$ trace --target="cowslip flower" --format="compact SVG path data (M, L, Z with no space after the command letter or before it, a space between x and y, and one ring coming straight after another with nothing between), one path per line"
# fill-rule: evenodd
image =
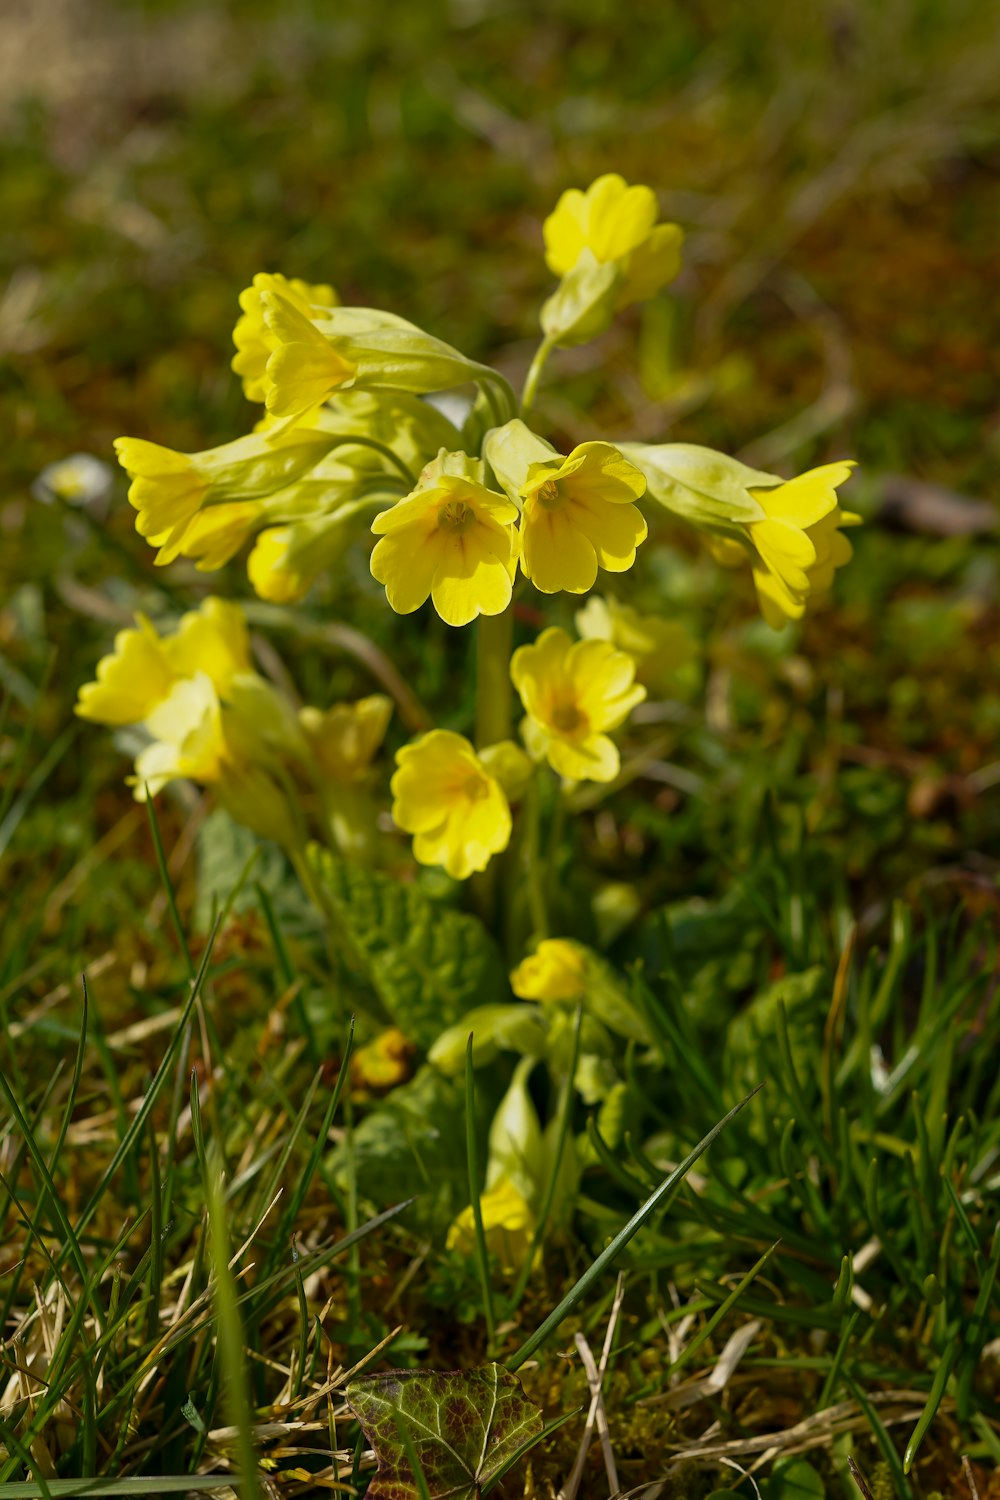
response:
M493 432L486 443L486 457L506 492L521 505L520 560L523 572L541 592L586 592L594 585L599 567L612 572L624 572L634 564L637 546L647 537L647 525L635 503L647 487L644 475L609 442L584 442L564 458L517 419Z
M175 682L167 696L145 715L143 722L153 739L137 756L134 777L130 778L137 800L145 801L147 794L155 795L169 781L176 778L187 778L206 784L219 780L227 759L221 707L215 685L206 673L200 672Z
M657 223L659 212L656 196L647 185L628 185L618 174L606 174L595 180L585 192L573 188L564 192L543 226L547 265L563 282L542 310L542 328L555 343L578 343L594 336L606 326L616 310L652 296L678 274L683 233L675 223Z
M463 454L443 454L422 473L417 489L374 518L371 530L380 537L371 555L372 577L385 586L388 602L397 613L412 613L430 597L438 614L448 625L463 626L481 614L497 615L509 605L515 566L515 530L519 510L509 498L485 488L482 463Z
M413 835L413 856L422 864L443 865L453 879L463 880L476 871L484 870L492 857L508 845L512 824L509 803L497 780L488 773L468 740L452 731L432 730L396 752L397 768L390 784L393 797L392 816L398 827Z
M586 1002L587 1011L606 1026L623 1037L647 1043L651 1040L647 1023L628 998L616 973L600 956L582 945L567 939L546 939L539 942L535 951L523 960L510 975L511 987L518 998L542 1002Z
M671 687L675 673L694 659L698 647L684 622L644 614L612 597L603 598L595 593L575 616L576 629L582 638L607 640L633 657L636 663L636 678L650 690Z
M540 942L535 952L524 959L511 974L510 981L514 994L523 999L543 1001L578 1001L585 996L585 963L583 951L573 942L563 939L545 939Z
M307 315L280 293L266 290L261 294L264 322L273 345L265 368L265 408L274 417L292 419L312 410L343 389L381 388L418 395L452 388L477 380L499 381L495 371L468 359L456 350L398 316L377 309L339 307Z
M79 691L75 712L81 718L111 726L124 726L140 721L170 693L175 675L156 630L144 615L136 614L136 628L128 628L116 633L112 652L99 661L96 670L96 680L83 685Z
M137 626L117 634L113 652L98 664L95 681L81 686L76 711L81 717L111 725L139 724L150 739L136 758L134 775L127 778L138 801L158 792L171 779L186 778L214 788L218 801L239 821L260 834L288 845L298 840L296 821L284 794L271 772L283 758L308 759L308 750L297 720L286 700L252 668L248 633L241 609L233 603L210 596L197 611L184 614L173 634L162 638L144 616L137 616Z
M535 1217L525 1197L509 1178L503 1177L480 1195L480 1207L488 1252L497 1257L503 1275L511 1275L521 1267L529 1255L536 1225ZM454 1220L448 1230L446 1248L464 1255L472 1255L477 1247L474 1212L471 1203Z
M835 570L850 561L853 547L838 528L861 523L861 516L841 510L836 489L848 479L854 464L846 461L821 466L785 483L753 492L764 512L765 519L747 524L747 534L756 554L753 575L761 611L768 624L775 628L802 617L810 595L830 588Z
M321 430L300 427L291 431L254 433L219 447L188 455L142 439L122 437L114 443L118 461L131 478L128 500L137 512L136 530L158 549L155 561L159 567L173 561L182 551L191 522L207 506L257 500L281 490L316 466L333 446L333 436Z
M838 528L860 524L861 517L840 508L836 489L848 479L854 463L845 460L816 468L787 482L770 473L751 469L737 460L709 449L687 444L648 445L625 443L622 449L647 475L649 496L702 531L713 554L722 564L734 567L750 557L762 615L775 629L803 615L810 595L830 587L835 570L851 559L853 549Z
M406 1080L411 1074L416 1047L399 1028L391 1027L382 1031L370 1041L351 1053L350 1077L353 1088L363 1096L384 1094Z
M313 758L322 776L347 785L354 784L364 777L383 742L393 711L392 700L383 694L374 694L356 701L337 703L324 712L314 707L305 707L299 710L298 718Z
M555 626L544 630L534 644L520 647L511 658L511 676L527 714L521 732L530 753L537 759L546 758L556 773L570 780L612 781L620 769L619 751L607 732L621 726L633 708L646 697L646 689L635 683L635 663L632 657L603 640L585 640L574 643L566 632Z
M229 696L234 677L252 671L249 634L243 612L239 605L215 596L208 596L198 609L183 614L173 635L163 638L162 649L176 677L192 676L200 672L207 676L221 697Z
M255 275L251 286L241 293L239 299L241 313L233 332L233 341L237 351L231 362L232 369L241 377L245 396L249 401L263 403L268 389L266 371L267 361L275 346L275 342L265 323L262 296L264 292L278 293L307 317L337 305L339 300L333 288L325 284L314 285L298 279L288 279L280 273L261 273Z
M276 603L294 603L304 598L321 573L330 568L345 551L359 530L357 519L362 511L370 516L372 507L369 501L340 506L329 512L306 517L277 526L269 526L259 533L247 560L247 576L258 597Z

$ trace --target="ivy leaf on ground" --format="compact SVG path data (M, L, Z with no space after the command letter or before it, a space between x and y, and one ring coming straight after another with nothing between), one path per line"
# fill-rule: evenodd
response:
M378 1459L378 1470L368 1490L368 1500L419 1500L420 1487L413 1475L401 1429L409 1436L411 1449L416 1456L432 1500L477 1500L522 1445L542 1432L542 1413L527 1400L517 1379L494 1363L468 1371L432 1372L393 1370L354 1381L347 1387L346 1397Z

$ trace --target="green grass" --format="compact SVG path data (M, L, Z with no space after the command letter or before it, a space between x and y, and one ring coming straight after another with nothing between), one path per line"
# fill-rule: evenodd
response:
M997 50L990 8L974 3L873 7L673 6L641 22L600 0L487 11L417 5L391 26L359 6L236 4L88 3L82 33L54 12L45 47L81 69L26 73L0 142L0 265L12 278L0 321L0 388L11 416L0 495L0 1191L3 1208L0 1495L195 1492L247 1474L241 1492L298 1497L370 1474L343 1392L358 1363L471 1367L492 1353L518 1376L556 1427L505 1484L557 1488L573 1470L591 1395L572 1337L602 1345L623 1271L603 1382L609 1441L623 1487L667 1475L668 1496L754 1491L723 1459L753 1471L766 1500L806 1491L853 1495L852 1458L877 1497L968 1493L964 1453L984 1493L1000 1454L995 1372L998 1140L996 941L1000 715L996 536L937 535L877 523L892 472L978 497L995 492ZM572 1095L537 1100L587 1162L572 1216L550 1180L535 1254L515 1279L442 1251L444 1218L469 1197L462 1130L479 1158L507 1063L477 1074L474 1110L449 1095L454 1181L415 1135L380 1166L365 1151L373 1103L349 1083L350 1013L364 1042L381 1016L363 976L336 952L272 850L255 853L189 797L163 798L160 830L132 805L112 738L71 726L73 694L133 610L176 613L206 588L201 574L154 570L117 481L108 513L44 506L29 490L43 466L80 448L105 458L120 431L198 449L250 422L224 367L237 292L261 266L338 283L348 300L386 304L520 376L545 288L537 225L561 188L611 168L654 184L688 232L687 270L675 293L615 326L594 360L566 355L537 406L553 440L622 434L715 444L789 470L850 450L862 459L856 560L800 636L766 633L745 589L662 530L635 576L636 602L682 618L702 646L702 664L661 723L653 775L639 767L603 813L583 805L562 833L541 808L552 930L586 931L624 969L655 1040L624 1055L625 1105L592 1118ZM310 702L370 692L395 668L396 744L424 717L468 727L468 645L434 623L403 638L359 574L343 569L297 612L254 616ZM764 1085L605 1267L607 1247L730 1109ZM640 916L617 932L600 901L624 884ZM603 1493L604 1463L595 1443L580 1493ZM150 30L140 67L128 38L135 23ZM239 563L212 586L246 594ZM574 1304L542 1343L533 1342L569 1294ZM94 83L89 32L111 67ZM782 1458L813 1468L794 1491Z
M668 943L669 917L659 921L660 962L634 970L634 996L657 1038L648 1056L632 1059L634 1083L616 1145L603 1140L582 1184L574 1236L556 1226L523 1295L489 1266L497 1352L553 1417L584 1403L578 1367L555 1357L574 1331L597 1338L607 1316L615 1268L625 1272L624 1302L605 1386L612 1444L623 1485L667 1474L680 1494L708 1493L714 1459L778 1451L808 1424L810 1462L829 1484L854 1450L864 1473L888 1464L894 1493L922 1496L943 1485L960 1452L992 1464L1000 1447L1000 1417L980 1355L996 1319L998 1245L991 1212L1000 1152L994 1053L1000 1038L990 927L955 912L948 922L896 908L886 945L819 938L823 923L812 911L796 945L798 891L776 858L754 877L764 970L788 972L753 998L735 994L709 1024L696 998L707 960ZM349 1062L310 1080L305 1037L274 1028L274 1012L218 951L226 932L203 939L191 979L172 966L170 1028L131 1043L98 1032L99 984L93 987L75 1048L68 1043L74 1003L4 1043L4 1243L20 1247L3 1280L7 1382L2 1404L0 1493L69 1493L62 1479L115 1481L118 1493L140 1493L159 1477L243 1471L240 1493L305 1494L352 1467L353 1429L342 1395L359 1347L374 1360L476 1363L491 1342L475 1267L443 1252L405 1205L378 1209L378 1171L357 1173L357 1228L327 1160ZM579 1433L570 1420L531 1456L536 1475L566 1476ZM706 1377L752 1319L743 1349L716 1387ZM419 1267L383 1319L379 1306L415 1256ZM752 1100L717 1132L734 1094L761 1085ZM121 1107L107 1110L110 1055ZM309 963L309 942L291 941L291 961ZM62 1058L43 1085L37 1061ZM230 1030L234 993L246 1008Z

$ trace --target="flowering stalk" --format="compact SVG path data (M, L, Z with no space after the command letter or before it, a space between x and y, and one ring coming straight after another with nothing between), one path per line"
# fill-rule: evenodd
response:
M549 356L556 345L556 340L549 336L545 336L536 351L526 377L522 394L519 416L524 418L533 407L541 377Z
M509 605L502 613L490 616L480 615L477 625L476 743L479 750L507 739L511 736L512 712L512 687L509 670L513 635L513 610Z

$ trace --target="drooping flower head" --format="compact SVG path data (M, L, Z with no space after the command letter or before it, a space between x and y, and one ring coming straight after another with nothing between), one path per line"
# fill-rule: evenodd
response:
M676 224L657 224L658 206L654 192L647 186L629 186L615 173L598 178L585 192L573 188L564 193L544 226L547 264L561 279L559 287L542 308L541 321L546 336L553 344L568 345L583 343L606 329L616 310L652 296L678 273L682 232Z
M570 940L558 939L543 939L533 954L525 958L511 974L510 981L514 994L523 999L543 1001L579 1001L586 993L584 952Z
M399 828L414 835L413 854L421 864L442 865L454 879L464 880L475 871L484 870L492 857L507 847L512 827L509 803L497 780L486 769L468 740L454 732L434 729L396 752L397 770L391 779L392 816Z
M849 560L853 550L839 528L859 524L860 516L840 509L836 489L848 479L854 464L848 460L825 465L788 481L706 448L687 444L644 445L627 442L622 447L647 476L650 497L703 532L714 556L725 565L735 566L750 558L763 618L775 628L802 616L811 596L830 587L835 570Z
M262 296L264 292L278 293L307 318L337 305L339 300L333 288L325 284L313 285L298 279L289 279L278 273L261 272L254 277L252 285L240 294L241 315L234 328L233 339L237 351L232 360L232 369L241 377L245 396L249 401L264 403L268 386L266 372L267 361L275 346L275 342L265 322Z
M673 686L675 674L694 659L697 653L697 644L684 622L640 613L636 609L613 598L592 594L584 607L575 616L576 627L582 638L607 640L633 657L636 663L636 676L650 691L665 690Z
M384 739L393 711L392 700L381 694L374 694L358 701L337 703L325 712L313 707L299 709L299 721L314 759L322 775L346 785L355 783L365 776Z
M81 686L76 711L81 717L111 725L140 724L150 739L137 756L134 775L128 778L138 801L159 791L169 780L184 777L215 788L220 801L242 822L264 836L286 842L293 834L293 821L284 795L270 773L275 760L268 746L279 741L283 724L291 712L273 688L253 670L245 620L238 605L211 596L196 610L183 616L175 633L161 638L147 619L139 615L136 628L119 632L112 653L97 665L96 681Z
M263 318L271 348L266 362L264 380L266 410L274 417L291 420L314 409L343 389L381 389L418 395L451 389L481 378L498 382L496 372L465 357L460 352L406 320L383 310L359 307L302 310L279 291L262 291Z
M463 454L443 454L423 471L416 490L376 517L371 530L380 537L370 558L373 577L385 586L388 602L399 613L412 613L430 596L438 613L448 624L461 627L481 614L501 614L511 599L517 507L503 495L485 488L482 463Z
M852 546L839 527L860 524L861 516L841 510L836 489L848 479L854 464L850 462L839 462L818 467L790 481L752 492L765 514L765 519L747 524L747 534L756 553L753 574L761 610L766 622L776 628L803 615L810 595L829 589L836 569L851 560Z
M480 1207L488 1252L498 1259L502 1273L509 1276L519 1270L529 1255L536 1224L535 1217L524 1196L509 1178L503 1177L480 1195ZM475 1254L476 1238L474 1213L471 1203L458 1215L449 1228L446 1241L447 1248L467 1256Z
M189 528L206 506L224 508L228 513L224 524L235 525L239 534L233 552L247 535L246 512L235 507L273 495L315 467L333 446L333 435L316 429L299 428L289 432L256 432L219 447L188 455L142 439L126 437L114 441L118 461L132 479L127 498L137 511L136 530L159 550L155 562L162 567L188 549ZM209 519L200 540L208 539L211 546L219 540Z
M678 273L682 232L675 223L658 224L659 210L655 193L646 185L629 186L619 174L605 174L594 181L585 192L573 188L564 192L543 226L547 265L556 275L564 276L575 268L584 252L589 252L599 264L615 263L621 272L614 305L621 307L652 296Z
M545 629L534 644L520 647L511 660L511 676L528 716L521 729L529 750L538 760L544 757L558 774L570 780L612 781L620 769L619 751L607 732L621 726L633 708L647 696L645 688L635 683L635 663L632 657L603 640L572 641L568 634L557 626Z
M523 572L541 592L586 592L594 585L599 567L614 572L624 572L635 562L636 548L647 536L647 526L635 503L645 490L645 476L612 445L604 442L583 442L564 458L518 420L494 431L486 443L486 457L504 488L522 506L520 558Z

